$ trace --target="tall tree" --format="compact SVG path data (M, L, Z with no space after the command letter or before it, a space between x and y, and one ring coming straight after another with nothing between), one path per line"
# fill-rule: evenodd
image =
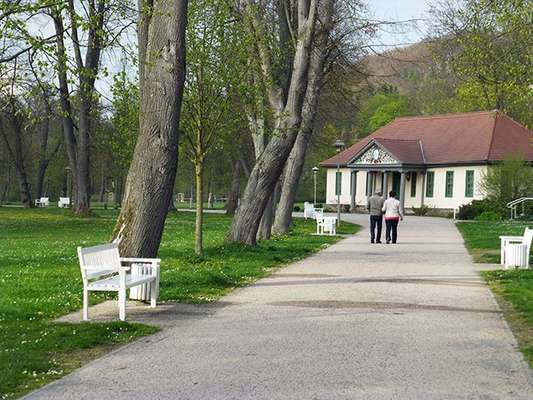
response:
M315 35L314 47L308 72L308 83L302 113L302 120L297 137L287 162L284 174L279 202L276 211L273 229L274 233L279 234L288 232L291 223L292 213L298 186L305 160L305 156L310 138L314 128L320 90L324 73L324 68L333 21L333 3L327 3L322 6L330 7L321 13L323 17Z
M185 77L185 38L188 4L187 0L141 0L139 6L139 78L140 94L139 135L126 182L125 196L114 234L115 238L122 231L121 252L125 255L135 257L155 257L158 251L171 198L177 167L180 116Z
M126 175L132 159L139 130L139 97L138 80L129 80L124 67L121 72L116 74L113 78L113 84L111 90L113 95L112 104L113 112L111 120L114 129L106 137L106 142L109 144L113 154L112 158L114 167L112 172L113 178L113 188L116 206L120 206L122 202L122 197Z
M273 129L272 138L253 168L244 193L241 204L233 220L228 237L229 242L238 242L252 245L256 244L256 236L263 213L282 171L294 143L300 125L302 108L308 81L308 70L317 16L318 7L317 0L299 0L297 4L297 12L294 55L292 65L292 72L289 82L286 99L283 95L283 88L277 81L272 63L272 49L268 47L265 37L269 37L268 28L263 17L265 10L261 10L259 4L251 0L244 0L243 9L244 18L248 21L248 28L254 39L256 49L267 91L269 108L273 116ZM322 0L327 3L334 0Z
M533 126L533 118L531 114L531 108L533 104L533 60L531 56L533 52L533 16L531 0L467 0L463 2L446 1L438 4L432 10L436 35L436 53L460 81L457 93L458 100L464 111L483 109L497 109L505 112L530 127Z
M88 1L83 5L87 13L84 17L78 13L73 0L57 4L51 6L51 13L54 23L56 38L57 78L58 76L62 112L64 139L70 166L74 177L74 213L84 216L90 212L90 149L91 127L91 111L95 102L95 82L99 71L101 54L106 42L104 36L104 23L109 9L107 0ZM78 87L76 108L74 108L71 96L69 70L78 78ZM76 68L72 70L69 66L69 58L68 51L65 41L66 36L70 38L70 43L73 49ZM80 39L80 28L86 32L86 43L82 43ZM65 28L64 21L67 17L70 28ZM85 57L82 53L85 48Z
M196 209L195 251L200 256L203 249L202 227L203 223L204 175L206 159L221 143L223 134L233 133L235 123L238 119L232 107L234 103L233 98L237 93L242 72L241 53L242 44L245 40L236 23L232 21L232 2L224 0L191 0L190 5L187 32L187 44L194 50L188 54L182 125L185 152L195 167Z
M15 168L17 178L19 183L20 197L22 203L25 208L30 208L32 204L30 188L24 153L23 137L25 129L26 120L25 115L25 111L22 106L12 94L5 103L1 105L0 112L0 135Z

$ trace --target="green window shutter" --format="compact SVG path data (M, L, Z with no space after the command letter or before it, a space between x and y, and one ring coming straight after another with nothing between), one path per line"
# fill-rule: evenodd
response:
M466 171L465 184L465 197L473 197L474 187L474 171L472 170L468 170Z
M366 196L370 196L371 189L371 185L372 175L370 172L367 172L366 177Z
M417 173L415 172L411 172L411 197L416 197L416 193L417 177Z
M446 175L445 192L445 197L453 197L453 188L454 172L452 171L446 171Z
M428 173L427 171L426 182L426 197L430 198L433 197L434 187L434 173L433 171L429 171Z
M341 194L342 186L342 172L336 172L336 188L335 193L337 196Z

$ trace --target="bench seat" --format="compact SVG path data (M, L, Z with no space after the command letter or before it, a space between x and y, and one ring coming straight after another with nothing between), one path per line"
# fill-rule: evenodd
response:
M92 291L118 291L120 287L120 278L118 275L114 275L114 276L88 283L87 288ZM126 275L125 287L128 288L134 287L142 284L155 281L155 276L134 276L130 274Z

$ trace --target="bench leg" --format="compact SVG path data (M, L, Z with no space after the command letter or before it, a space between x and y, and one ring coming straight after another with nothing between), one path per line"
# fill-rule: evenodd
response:
M84 321L88 321L88 290L85 288L84 287L83 294L83 319Z
M126 291L124 290L119 290L118 302L119 308L119 318L121 321L125 321L126 313Z

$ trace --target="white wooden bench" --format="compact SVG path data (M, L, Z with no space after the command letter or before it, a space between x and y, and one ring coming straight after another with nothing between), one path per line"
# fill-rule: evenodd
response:
M314 219L317 213L321 213L323 212L323 208L316 208L315 209L314 204L308 202L304 202L304 217L305 219L312 218Z
M326 231L330 235L336 235L336 217L332 217L324 216L322 211L315 214L315 218L317 225L317 235L322 235L326 233Z
M523 236L500 236L501 244L501 264L507 269L510 267L518 267L529 268L529 257L533 235L533 230L526 227Z
M70 198L68 197L60 197L58 203L58 207L61 208L66 208L70 207Z
M130 288L130 298L141 300L150 300L150 305L153 309L156 305L159 290L160 268L160 259L150 258L122 258L119 254L118 242L98 246L83 248L77 247L83 284L83 320L88 320L88 303L90 291L118 291L119 318L124 322L126 315L126 290Z
M35 201L35 205L41 207L45 207L49 206L49 198L47 197L41 197L40 199L36 199Z

